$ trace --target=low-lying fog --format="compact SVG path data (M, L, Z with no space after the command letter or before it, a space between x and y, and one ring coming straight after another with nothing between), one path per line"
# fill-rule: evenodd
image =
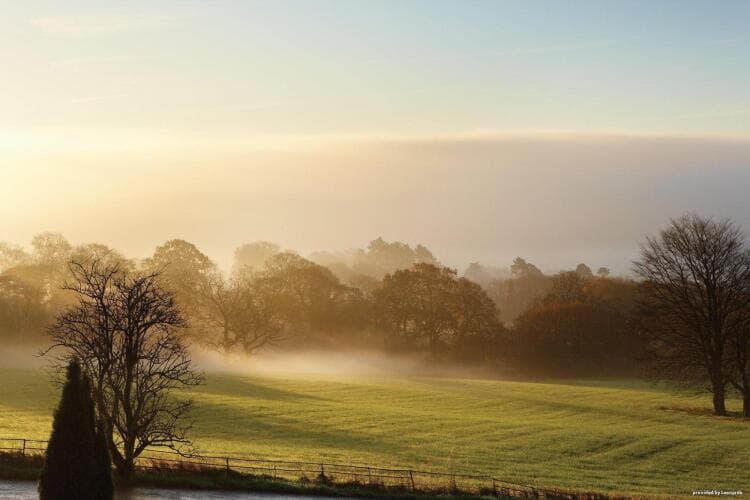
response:
M324 351L286 352L267 352L252 357L236 354L225 356L216 352L200 350L195 352L193 357L199 368L207 372L228 372L241 374L302 375L357 376L464 376L471 377L483 375L482 370L469 367L451 366L437 366L424 362L416 357L404 355L391 355L375 351Z
M447 365L436 366L432 363L427 363L418 357L405 355L391 355L376 351L359 350L286 352L280 351L268 351L252 356L237 354L224 355L218 352L195 348L192 353L192 358L197 368L207 373L218 372L251 375L295 376L304 375L348 376L374 376L378 377L401 376L428 376L479 377L487 375L486 370L469 366ZM0 349L0 368L47 368L54 362L52 356L39 356L43 346L11 346Z

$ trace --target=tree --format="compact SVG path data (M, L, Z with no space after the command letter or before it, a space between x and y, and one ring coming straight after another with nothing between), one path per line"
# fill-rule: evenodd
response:
M572 270L555 275L552 291L518 317L509 341L510 359L518 364L519 371L541 375L568 376L589 376L637 373L641 344L633 335L630 319L634 301L633 290L637 287L631 282L602 279L585 281Z
M32 249L32 257L36 263L63 269L70 256L72 250L72 246L62 234L53 232L43 232L34 236L31 243Z
M21 265L29 263L30 257L21 246L11 244L6 242L0 241L0 273L8 269Z
M290 309L290 301L266 278L262 276L236 284L234 293L237 297L239 306L233 315L232 325L235 333L235 344L246 354L254 354L262 349L279 344L288 338L287 329L293 319Z
M182 329L183 333L201 344L206 345L210 343L212 334L205 323L206 315L206 300L212 285L218 279L219 271L215 263L192 243L179 239L173 239L156 248L152 257L144 261L144 269L158 277L161 286L173 294L178 308L189 320L186 327ZM121 270L123 265L119 264Z
M73 359L68 363L66 378L61 399L54 416L53 427L45 455L45 460L39 483L39 492L40 500L104 500L113 498L111 484L111 468L106 470L108 463L98 448L95 426L94 405L91 395L91 387L77 360ZM106 487L108 476L110 488Z
M59 315L49 331L53 344L50 349L65 348L65 356L75 356L92 379L97 410L105 428L108 449L118 472L126 481L133 475L136 458L149 446L166 446L179 451L190 445L186 433L190 426L185 417L191 406L191 401L173 397L170 393L175 389L201 383L201 376L194 371L186 346L179 332L186 324L172 292L161 286L158 273L133 274L122 271L118 265L92 261L85 263L71 263L72 282L65 287L77 296L77 304Z
M353 256L352 273L371 276L380 279L386 274L402 269L409 269L413 264L421 263L439 265L437 260L429 249L419 243L414 249L408 244L396 241L389 242L380 237L369 243L366 250L358 250Z
M743 415L750 418L750 318L746 323L731 335L729 339L729 343L728 360L726 372L727 379L732 386L742 395L743 401Z
M584 263L579 263L576 268L574 272L584 279L588 279L593 278L593 273L590 267Z
M320 348L320 342L330 338L333 334L342 327L340 310L348 297L348 288L341 284L334 274L328 269L289 251L276 255L267 261L264 270L255 277L253 284L256 302L251 309L271 317L283 317L287 328L294 333L294 341L298 346L311 345Z
M67 276L67 264L72 248L69 242L60 233L44 232L34 236L31 243L32 249L30 258L21 260L16 266L8 270L18 277L22 276L25 281L44 291L44 304L52 310L55 310L65 306L70 299L61 287Z
M543 273L534 265L528 262L524 259L518 256L513 262L511 266L511 273L514 278L522 278L532 276L542 276Z
M277 344L285 338L283 331L286 325L284 300L266 286L266 282L252 272L246 267L244 271L236 273L227 281L219 275L211 281L206 300L207 322L217 330L216 340L212 344L226 354L237 348L246 354L253 354L265 347Z
M423 263L435 265L438 265L439 263L432 252L428 248L418 243L414 250L414 258L417 263Z
M597 271L597 276L604 278L608 277L610 274L610 270L606 267L599 267Z
M192 243L179 239L173 239L156 248L152 257L146 260L144 267L147 271L158 275L164 287L168 288L174 295L183 311L193 311L200 306L201 298L208 281L217 270L216 265Z
M108 449L106 427L102 419L98 419L95 432L95 454L97 470L97 488L98 494L97 499L106 500L110 500L114 498L114 484L112 474L112 465L111 456Z
M425 245L418 244L413 248L408 244L396 241L389 242L380 237L374 240L370 241L366 249L353 249L337 252L315 252L309 255L309 259L330 269L341 281L346 283L364 276L380 281L385 274L392 273L400 269L407 269L417 263L440 264L433 254Z
M497 306L480 285L465 278L459 278L455 283L455 301L454 310L456 331L453 340L453 344L455 355L464 360L483 360L487 362L493 362L500 349L500 334L504 332L504 328L498 317Z
M577 271L563 271L553 276L551 280L551 290L543 301L558 303L567 303L584 300L584 292L587 282L587 278L582 274Z
M259 270L263 268L268 260L281 252L281 248L277 244L267 241L258 241L251 243L246 243L237 248L234 252L234 261L232 271L236 273L243 271L244 267L253 270Z
M98 243L89 243L76 246L71 250L70 260L77 262L85 262L98 261L103 264L114 265L118 265L122 271L131 272L135 270L135 263L125 257L118 251L106 245Z
M634 264L634 272L643 279L641 309L644 318L643 329L650 341L655 368L661 375L692 383L706 383L713 396L714 412L718 415L726 415L725 394L728 373L733 373L726 368L729 342L742 337L750 307L750 255L739 227L729 220L717 221L695 215L687 215L672 221L658 236L649 236L642 246L640 259Z
M431 356L436 358L443 354L455 327L453 287L456 273L450 269L427 264L416 264L410 269L399 270L384 277L382 288L375 292L379 321L388 333L390 346L397 349L426 349Z
M510 270L492 266L483 265L477 262L471 262L464 272L463 276L468 279L486 288L490 286L492 282L501 279L506 279L510 277Z
M551 286L551 278L542 273L536 266L519 257L512 262L511 271L512 279L495 279L486 286L487 292L496 304L500 312L500 317L506 324L512 324L519 316L547 293Z
M340 340L337 336L341 331L356 332L365 322L363 318L363 293L358 290L342 285L330 270L289 251L271 256L260 270L247 266L234 273L228 280L217 274L210 280L205 299L206 322L213 330L211 345L226 353L240 351L246 354L253 354L267 347L284 343L291 347L313 346L317 348Z
M48 305L46 288L28 276L24 267L15 267L0 274L0 336L6 340L38 342L40 333L44 331L53 316Z
M385 276L382 287L374 292L377 321L387 333L391 348L402 350L426 350L432 358L450 357L465 358L477 355L486 358L488 354L487 347L495 342L502 328L497 316L496 306L480 286L464 278L457 279L455 270L419 262L410 269L400 270Z

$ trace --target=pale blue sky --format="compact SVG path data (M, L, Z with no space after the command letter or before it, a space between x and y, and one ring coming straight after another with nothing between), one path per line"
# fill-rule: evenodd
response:
M750 2L630 1L356 1L246 1L194 2L2 2L0 61L3 67L0 128L130 128L185 129L225 134L414 133L546 129L743 134L750 132Z

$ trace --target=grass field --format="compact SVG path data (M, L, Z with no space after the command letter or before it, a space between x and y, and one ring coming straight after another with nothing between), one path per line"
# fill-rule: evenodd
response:
M224 452L271 457L407 466L417 468L487 473L506 480L550 486L632 494L689 495L692 490L706 488L750 491L750 421L709 416L707 396L698 397L633 381L540 383L428 378L337 378L329 376L286 377L209 374L205 385L190 392L196 402L194 440L202 452ZM39 370L0 369L0 437L47 438L57 393L46 372ZM738 411L739 401L730 401L730 409Z

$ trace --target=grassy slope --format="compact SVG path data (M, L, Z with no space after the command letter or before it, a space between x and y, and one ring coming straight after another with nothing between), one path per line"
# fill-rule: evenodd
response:
M206 385L192 392L197 404L193 437L202 451L377 464L394 464L444 470L486 472L503 479L549 486L630 493L687 494L698 488L750 489L750 422L678 411L666 411L663 407L707 408L707 398L680 394L634 382L584 383L532 383L446 379L397 379L309 377L295 378L237 376L210 374ZM41 371L0 369L0 437L46 438L57 388L50 384L48 375Z

